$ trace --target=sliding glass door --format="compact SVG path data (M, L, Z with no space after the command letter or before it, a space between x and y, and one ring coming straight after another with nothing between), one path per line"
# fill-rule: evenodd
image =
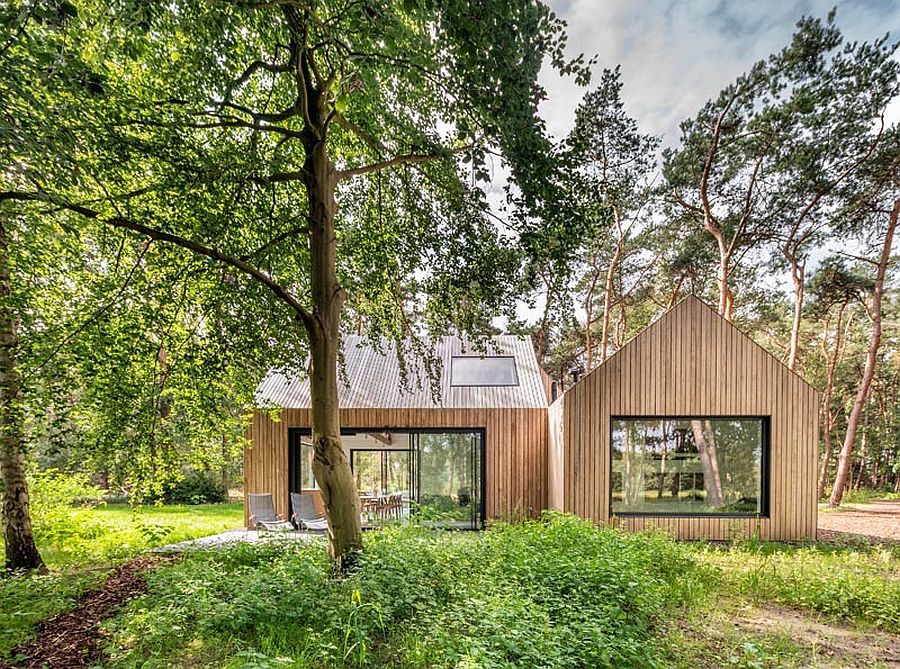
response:
M478 529L484 525L484 432L479 429L467 430L389 430L379 431L345 430L341 439L348 455L367 523L376 524L382 520L404 520L412 518L424 523L463 529ZM311 469L312 448L307 431L293 430L291 439L289 488L294 492L315 487Z

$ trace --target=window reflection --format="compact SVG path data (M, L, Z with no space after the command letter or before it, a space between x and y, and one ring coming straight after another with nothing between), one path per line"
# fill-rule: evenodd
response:
M612 464L611 493L613 513L668 514L759 514L763 512L763 493L762 476L766 425L764 418L692 418L612 419Z

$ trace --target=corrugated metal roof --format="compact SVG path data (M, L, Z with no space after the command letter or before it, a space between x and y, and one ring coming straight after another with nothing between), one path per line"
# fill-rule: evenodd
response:
M409 353L399 356L393 342L379 342L379 351L364 337L350 335L343 338L344 365L339 374L339 403L342 408L508 408L547 407L548 401L530 338L511 335L500 335L490 338L485 345L484 355L505 355L515 357L518 382L516 386L450 386L450 372L452 356L480 356L474 345L459 337L447 336L432 342L419 342L438 365L436 394L421 356ZM304 372L271 371L257 388L256 397L258 406L272 406L284 408L306 408L310 406L309 382ZM401 362L406 363L407 382L402 381ZM405 342L404 351L412 351L412 342Z

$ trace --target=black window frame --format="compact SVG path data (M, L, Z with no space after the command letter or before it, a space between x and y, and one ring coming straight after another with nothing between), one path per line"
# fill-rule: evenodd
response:
M607 484L607 505L609 518L701 518L744 519L749 518L766 519L770 518L771 482L770 478L771 442L771 415L716 415L694 414L652 414L648 415L610 415L608 427L609 473ZM760 511L752 513L678 512L614 512L612 495L613 447L613 422L627 420L635 421L646 420L747 420L757 420L761 422L760 499Z
M452 355L450 365L450 387L463 388L496 387L516 387L520 386L516 356L512 355L486 355L482 356L476 355ZM453 383L453 364L456 359L472 359L481 360L499 358L512 360L512 368L515 381L512 383Z
M394 426L392 427L342 427L340 431L341 436L363 433L391 432L409 434L478 434L480 438L479 468L480 486L479 521L472 527L444 528L456 531L480 531L485 528L488 520L486 511L487 483L487 427L427 427L410 428ZM299 474L296 461L300 450L299 443L302 438L312 436L311 428L293 427L288 429L288 508L290 508L290 493L299 491Z

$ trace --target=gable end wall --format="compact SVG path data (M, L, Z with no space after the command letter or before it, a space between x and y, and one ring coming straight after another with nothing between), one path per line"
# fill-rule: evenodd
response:
M610 416L671 415L770 416L769 518L649 517L622 517L611 521L631 530L663 528L682 539L726 539L752 536L758 525L761 538L775 540L814 538L817 524L816 483L819 402L818 393L748 337L696 298L688 298L663 316L564 394L560 407L551 408L549 457L551 506L602 523L609 523ZM554 437L553 410L561 414L559 427Z

